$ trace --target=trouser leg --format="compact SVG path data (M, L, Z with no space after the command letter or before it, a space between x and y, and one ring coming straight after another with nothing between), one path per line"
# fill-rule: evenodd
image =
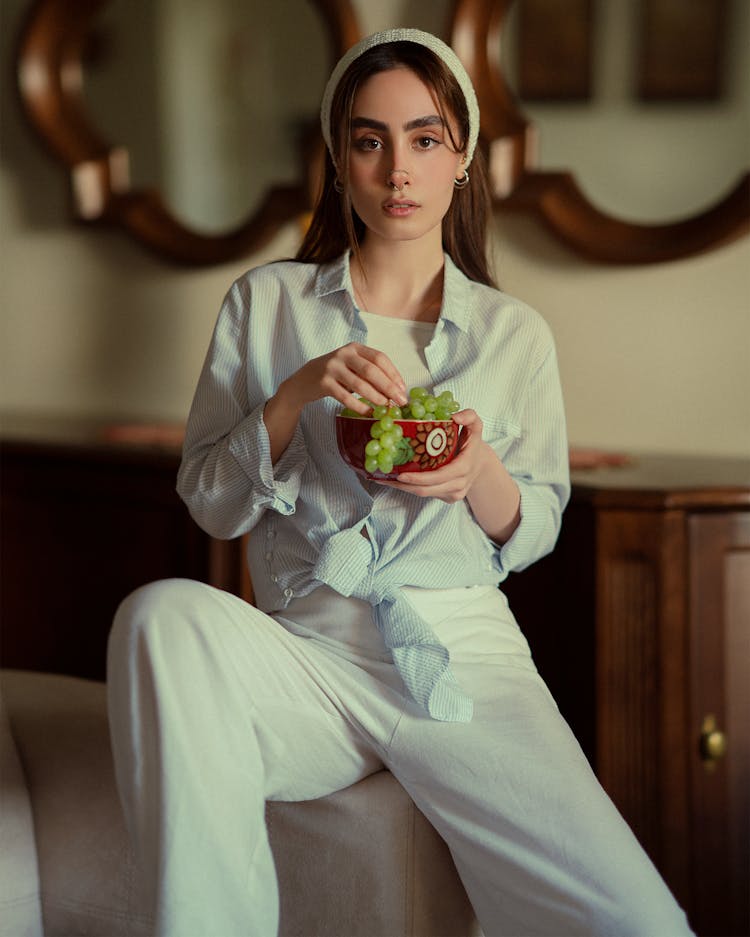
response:
M308 643L287 633L277 622L237 598L204 585L184 580L169 580L139 589L120 606L112 631L108 657L110 716L116 773L124 810L156 919L156 933L178 937L275 935L278 927L278 899L275 873L264 821L265 799L299 800L318 797L345 786L381 767L380 759L343 718L325 679L325 659L317 660Z
M478 607L474 642L452 646L452 665L459 682L471 687L475 702L474 720L468 725L435 723L414 712L402 719L388 753L387 765L450 846L458 869L486 937L533 935L577 935L635 937L683 937L691 932L684 915L639 844L599 784L535 669L509 611L502 620L497 609ZM449 627L441 635L450 644ZM485 611L488 630L480 625ZM474 653L480 644L486 653Z

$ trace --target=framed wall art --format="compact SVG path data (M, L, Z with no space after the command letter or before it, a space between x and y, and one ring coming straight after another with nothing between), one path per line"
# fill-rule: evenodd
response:
M721 97L728 14L727 0L640 0L639 47L638 96L643 101L710 100Z
M593 0L518 0L518 90L521 98L528 101L585 101L591 96Z

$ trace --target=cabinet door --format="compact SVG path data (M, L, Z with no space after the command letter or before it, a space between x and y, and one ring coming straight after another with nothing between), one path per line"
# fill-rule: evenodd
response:
M607 509L598 511L596 534L596 646L597 714L596 772L602 784L666 880L679 902L688 910L690 903L689 806L686 779L688 759L686 681L687 637L685 624L687 548L684 511L663 509Z
M152 580L174 576L208 579L211 568L211 543L190 518L175 491L176 459L135 453L129 457L97 451L13 450L4 453L0 493L2 523L0 530L2 645L3 666L65 673L93 679L104 679L107 638L113 616L120 601L132 590Z
M701 935L746 935L750 932L750 512L737 511L722 513L696 513L689 516L691 733L694 740L691 769L693 879L692 884L693 925Z

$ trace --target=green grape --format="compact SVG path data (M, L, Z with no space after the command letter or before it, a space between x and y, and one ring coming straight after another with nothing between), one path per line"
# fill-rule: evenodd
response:
M388 474L392 472L394 464L393 457L388 453L381 451L377 457L377 461L378 467L384 474Z
M414 460L415 454L411 441L403 435L403 427L394 421L408 419L430 421L446 421L461 407L450 390L445 390L436 396L425 387L414 387L409 392L409 402L402 407L395 404L383 405L374 405L364 397L359 399L371 409L370 439L364 447L364 468L370 475L378 470L384 474L391 474L395 465L403 465ZM343 416L362 416L346 406L340 411Z

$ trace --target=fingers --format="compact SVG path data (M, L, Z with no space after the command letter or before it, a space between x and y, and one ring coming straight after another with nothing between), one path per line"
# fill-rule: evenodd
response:
M453 419L462 427L459 439L459 448L454 458L447 464L439 468L426 472L406 472L399 475L397 481L388 481L383 483L418 496L438 498L448 503L454 503L466 497L479 472L479 455L482 442L482 422L475 410L467 409L453 415Z
M286 397L292 407L301 410L305 405L322 397L331 397L343 405L363 415L369 415L370 407L359 399L363 397L375 404L386 404L392 400L404 405L408 400L405 385L397 369L384 353L357 343L351 343L309 361L282 383Z
M438 499L450 504L462 501L467 495L469 487L464 476L438 481L434 479L427 480L426 476L432 476L440 469L424 473L412 473L399 475L399 479L412 478L414 482L390 480L379 481L379 483L391 487L408 492L419 497L426 497Z
M419 496L437 498L448 503L453 503L464 499L472 482L471 462L463 454L459 454L449 463L439 468L424 472L408 472L400 473L397 480L382 481L382 483Z
M380 392L386 399L377 402L384 403L393 400L404 406L408 401L407 390L402 377L396 367L384 353L366 346L358 346L353 368L359 377L373 389Z
M361 404L354 395L356 394L378 404L387 404L391 399L403 405L408 401L404 382L398 370L384 353L357 343L352 343L334 352L329 357L326 381L328 394L358 412L365 414L370 410L365 404Z
M345 393L344 398L337 398L348 408L363 416L371 416L372 408L361 397L353 393ZM374 403L378 403L378 401L368 397L365 399L370 400ZM364 397L367 395L361 395Z
M461 426L465 427L475 433L477 432L481 434L483 427L482 421L474 409L467 408L456 412L452 416L453 420Z

